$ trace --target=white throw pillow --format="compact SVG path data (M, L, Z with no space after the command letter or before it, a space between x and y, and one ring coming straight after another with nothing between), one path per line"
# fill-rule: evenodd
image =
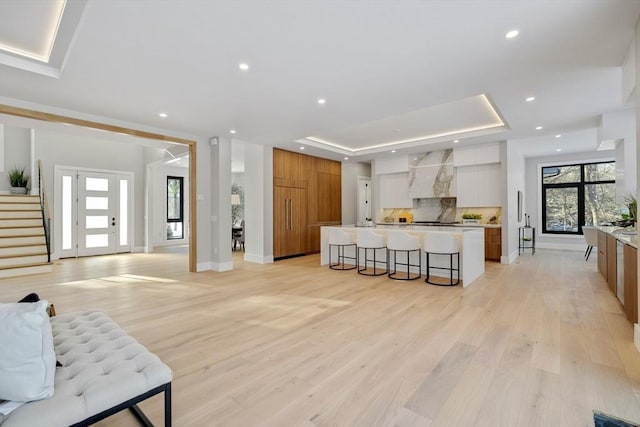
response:
M48 302L43 300L35 303L24 303L0 304L0 400L25 401L39 400L52 397L54 393L54 382L56 362L51 325L46 310Z

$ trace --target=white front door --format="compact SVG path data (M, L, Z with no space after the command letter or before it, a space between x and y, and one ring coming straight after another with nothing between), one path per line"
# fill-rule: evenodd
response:
M131 251L131 202L132 174L125 174L65 169L56 169L56 200L55 231L56 251L60 257L89 256Z

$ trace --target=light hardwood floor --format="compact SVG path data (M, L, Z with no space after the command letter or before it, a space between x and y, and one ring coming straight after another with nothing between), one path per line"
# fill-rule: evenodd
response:
M133 254L58 261L52 274L0 280L0 301L13 301L32 291L55 303L58 313L97 308L106 312L174 370L173 395L174 426L593 426L592 410L597 409L640 424L640 355L633 345L632 326L592 262L584 263L581 253L540 250L534 255L522 255L513 266L487 263L487 272L468 289L430 286L421 281L407 282L360 276L353 270L342 272L319 266L318 255L261 265L242 262L240 252L234 255L236 270L223 273L188 273L185 253ZM162 399L154 398L140 406L161 425ZM102 422L100 426L137 426L132 416L125 412Z

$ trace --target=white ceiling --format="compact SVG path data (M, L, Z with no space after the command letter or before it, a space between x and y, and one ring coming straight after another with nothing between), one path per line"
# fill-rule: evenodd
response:
M640 0L560 0L304 1L212 1L182 0L109 2L69 0L68 4L81 12L57 78L29 72L0 60L0 100L19 100L89 113L166 129L205 136L228 135L232 128L238 140L298 150L302 139L310 136L353 148L432 135L434 126L445 124L428 113L482 94L488 96L506 124L491 135L455 134L412 143L398 153L424 150L423 141L432 149L451 145L456 136L465 144L506 139L551 138L557 133L568 134L596 128L601 114L622 109L620 66L632 40L634 25L640 13ZM315 145L304 152L341 160L345 154L341 151ZM450 120L460 128L466 127L466 114L454 109ZM348 156L357 161L387 155L387 151ZM521 34L507 41L504 33L516 27ZM246 72L237 67L241 61L251 66ZM317 104L318 98L326 98L326 105ZM158 112L167 112L168 118L159 118ZM590 140L583 150L593 149ZM1 9L9 0L0 0Z

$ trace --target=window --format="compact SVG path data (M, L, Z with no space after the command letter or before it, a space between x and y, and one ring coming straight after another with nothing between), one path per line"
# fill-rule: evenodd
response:
M167 176L167 240L178 239L184 239L183 217L184 215L183 198L183 177L179 177Z
M615 220L617 209L615 198L615 161L584 164L578 164L542 167L542 204L543 232L559 234L582 234L582 226L587 225L597 225Z

